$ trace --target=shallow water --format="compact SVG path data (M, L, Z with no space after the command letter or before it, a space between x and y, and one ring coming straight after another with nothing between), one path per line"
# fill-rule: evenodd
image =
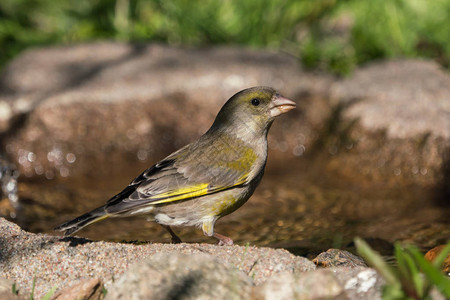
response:
M367 185L361 183L345 181L331 174L323 174L319 163L308 163L305 159L287 161L285 165L269 161L268 170L256 192L245 205L232 214L218 221L215 228L216 232L229 236L239 245L245 244L286 248L296 254L309 255L334 247L347 248L356 235L370 240L375 247L389 255L393 241L404 241L414 243L424 250L445 242L450 236L450 207L434 200L437 196L434 191L411 186L398 188L386 188L383 182ZM124 187L149 164L138 163L111 170L106 170L94 177L76 178L66 178L57 180L35 179L27 179L19 184L20 208L14 221L25 229L36 233L41 232L55 234L52 228L61 223L99 206ZM140 217L110 219L88 226L76 235L96 240L127 241L170 242L170 236L162 227L153 222L147 222L145 215ZM203 236L201 230L193 228L174 228L184 242L201 242L216 243L215 239Z

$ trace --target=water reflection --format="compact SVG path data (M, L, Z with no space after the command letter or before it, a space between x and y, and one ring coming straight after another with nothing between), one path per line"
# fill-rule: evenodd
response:
M19 208L18 185L17 178L19 177L19 173L14 165L10 163L6 160L0 156L0 180L2 191L2 198L6 197L14 210L10 212L10 218L16 218L16 212Z

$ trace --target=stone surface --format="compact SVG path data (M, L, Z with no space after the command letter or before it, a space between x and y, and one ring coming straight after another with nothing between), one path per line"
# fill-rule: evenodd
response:
M195 254L191 255L174 253L160 253L129 268L127 272L120 277L109 289L106 299L217 299L247 299L250 297L252 281L245 273L229 266L224 265L210 255L206 254Z
M39 234L33 234L23 231L17 226L0 217L0 275L17 283L18 289L25 294L30 292L34 277L36 281L35 295L39 297L43 295L53 287L57 286L57 292L63 288L93 278L99 278L104 282L107 290L114 280L118 278L132 265L159 253L176 253L186 255L208 254L222 264L239 270L251 278L255 284L260 284L275 274L286 271L293 273L298 273L314 270L316 265L305 258L297 257L282 249L260 248L252 246L245 247L239 246L219 246L207 244L149 244L141 245L101 242L94 242L80 238L68 238Z
M426 259L431 262L441 253L445 246L446 245L439 245L428 251L425 255L425 259ZM448 253L446 258L443 263L441 268L443 272L444 272L450 276L450 253Z
M336 277L338 281L344 289L346 294L349 299L381 299L382 286L386 283L374 269L358 267L356 268L336 268L332 270Z
M100 300L104 298L103 289L103 285L101 281L97 277L96 278L84 280L80 282L69 287L63 289L58 293L51 297L52 300L71 300L75 299L92 300Z
M254 289L255 299L354 299L381 299L380 289L383 282L378 274L373 269L357 267L359 268L343 268L321 269L312 272L308 272L300 274L284 273L275 276L266 281L265 283Z
M24 296L20 295L13 294L12 289L14 282L5 278L1 277L0 278L0 300L8 300L12 299L17 300L26 299Z
M262 286L257 289L255 289L256 299L339 299L347 299L345 296L343 287L341 287L331 271L318 270L311 273L306 273L300 276L296 276L292 274L288 273L281 274L272 278Z
M344 250L334 249L330 249L325 252L320 253L317 257L312 260L317 266L322 267L367 267L367 265L362 258L355 255L349 252Z
M413 60L404 60L402 61L390 61L379 63L374 63L358 70L349 78L338 82L333 86L331 96L335 101L350 105L345 113L347 117L359 118L363 127L373 130L385 130L389 138L414 138L419 135L429 134L435 137L450 139L450 119L448 115L450 111L450 75L437 64L429 61Z
M440 185L448 178L450 134L450 76L433 62L413 60L382 62L360 68L348 78L339 80L326 75L305 72L294 57L282 54L238 48L183 49L154 44L144 45L128 45L117 43L97 43L64 47L44 48L27 51L11 63L0 75L0 137L11 159L18 164L20 172L27 176L60 177L94 175L91 165L108 166L95 171L108 174L112 168L122 169L124 164L142 161L154 162L201 135L210 125L219 108L232 94L246 87L257 85L269 85L278 89L286 96L295 99L299 108L276 122L271 135L271 159L292 159L319 151L325 151L326 170L336 172L350 179L356 178L370 182L387 181L390 185L416 183L427 186Z
M337 108L337 125L334 133L341 137L330 145L330 152L336 156L329 161L330 169L338 169L340 173L355 178L355 171L360 175L359 180L378 181L382 180L394 185L400 183L418 183L425 186L444 185L448 180L448 166L450 159L450 76L436 64L428 61L406 60L375 63L357 70L350 78L335 82L330 91L331 104Z
M19 165L22 174L30 176L41 175L50 178L62 176L89 174L93 162L99 165L108 165L112 161L158 160L187 143L197 138L208 129L219 109L226 100L241 89L257 85L271 85L289 97L306 93L318 93L329 85L329 77L301 73L296 59L288 55L234 48L182 49L153 44L138 46L113 43L100 43L47 49L37 49L26 52L6 68L0 80L0 109L4 108L2 132L5 138L8 152Z

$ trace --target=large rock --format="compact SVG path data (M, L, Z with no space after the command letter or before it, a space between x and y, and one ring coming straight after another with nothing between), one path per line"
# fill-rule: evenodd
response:
M320 253L317 257L312 260L317 266L322 267L367 267L367 265L363 259L347 251L338 249L329 249L325 252Z
M0 78L0 139L13 161L17 163L22 174L29 176L41 175L49 178L73 175L101 176L125 168L133 163L144 162L146 166L198 137L208 128L221 105L234 93L246 87L257 85L271 85L298 102L299 109L291 112L276 122L270 137L272 167L279 158L285 161L307 156L306 164L319 152L326 152L314 164L322 164L325 160L325 171L337 172L350 180L363 180L373 183L383 181L394 186L399 183L417 183L427 186L441 185L448 180L450 131L450 76L431 61L396 61L377 63L357 70L351 77L341 80L302 71L296 58L283 54L234 48L182 49L159 45L129 45L114 43L98 43L66 47L36 49L25 52L5 69Z
M256 284L260 284L272 276L282 272L299 273L314 270L315 266L312 262L302 257L296 257L285 250L265 248L234 246L220 246L205 244L152 244L138 245L102 242L95 242L79 238L63 238L55 236L28 233L20 229L17 225L0 218L0 276L4 277L15 282L21 295L29 295L34 281L36 285L35 296L40 297L56 286L58 291L66 287L81 283L93 278L101 279L108 290L114 280L119 278L130 266L160 253L177 253L186 261L186 257L194 255L193 260L197 262L201 254L208 257L206 265L212 267L218 265L213 260L225 266L218 270L218 277L222 276L222 271L226 273L232 268L238 270L244 274ZM158 267L163 268L164 261ZM175 270L182 266L173 266ZM161 255L154 259L159 260Z
M425 186L449 185L450 143L450 76L436 64L428 61L407 60L376 63L358 70L349 78L335 83L330 92L331 104L337 108L336 119L336 127L333 133L341 137L334 143L330 143L329 150L333 155L329 163L330 167L351 178L378 182L382 181L395 184L401 183L418 183Z
M385 281L371 268L358 268L343 268L321 269L311 272L300 274L283 273L269 279L255 290L255 299L278 299L282 300L295 299L306 299L310 300L329 299L366 299L370 300L381 299L381 288Z
M147 299L250 299L253 282L248 275L237 269L224 265L210 255L204 254L198 254L190 255L173 253L165 254L161 253L154 256L129 268L127 272L114 283L108 291L106 299L128 299L132 300Z
M14 284L15 283L10 280L0 277L0 300L12 300L10 299L17 300L23 300L28 298L21 296L20 296L15 293L13 293L13 288Z
M96 278L91 278L93 279L88 279L80 281L80 282L68 287L64 288L57 293L52 296L52 300L71 300L75 299L92 300L100 300L104 298L104 287L101 281Z
M7 150L18 163L23 174L30 176L43 175L51 179L55 176L84 175L92 173L92 165L106 166L95 171L109 173L118 160L117 168L123 168L123 161L157 160L198 137L208 129L220 107L228 98L241 89L257 85L270 85L292 98L297 93L318 93L329 85L329 79L299 72L299 66L296 59L287 55L233 48L193 49L181 49L158 45L130 45L110 43L101 43L27 51L7 67L0 80L0 123Z
M204 244L155 244L137 245L117 243L95 242L79 238L62 238L55 236L29 233L0 217L0 278L5 278L0 281L0 294L10 298L15 296L8 290L14 281L21 297L30 295L33 284L35 284L34 297L39 298L56 287L55 299L72 299L81 297L89 299L101 299L103 295L101 281L105 282L107 299L249 299L380 299L383 282L379 274L372 269L358 266L353 268L345 267L321 269L316 269L312 262L304 258L294 256L286 251L266 248L231 246L219 246Z

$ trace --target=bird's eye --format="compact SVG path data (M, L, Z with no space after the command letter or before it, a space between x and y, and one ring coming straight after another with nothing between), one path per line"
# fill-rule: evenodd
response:
M254 106L258 106L260 104L260 100L256 98L255 98L251 100L251 104Z

